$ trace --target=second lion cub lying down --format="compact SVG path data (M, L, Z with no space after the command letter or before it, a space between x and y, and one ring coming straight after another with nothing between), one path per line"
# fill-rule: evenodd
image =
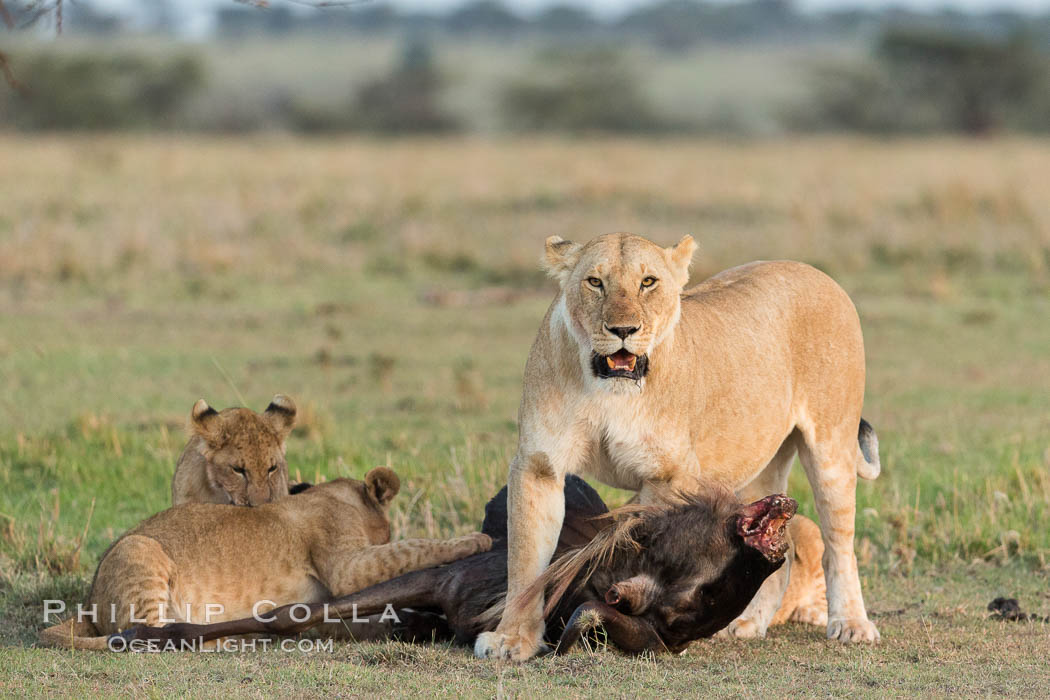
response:
M369 471L364 480L338 479L310 488L307 492L253 508L214 504L187 504L171 508L148 519L116 541L104 554L95 575L85 611L97 610L95 619L75 617L40 632L41 641L52 645L89 649L107 649L107 636L139 623L157 627L171 621L214 622L237 619L289 603L326 601L418 569L441 565L491 548L489 536L476 533L448 540L409 539L391 543L387 508L401 486L396 473L382 466Z

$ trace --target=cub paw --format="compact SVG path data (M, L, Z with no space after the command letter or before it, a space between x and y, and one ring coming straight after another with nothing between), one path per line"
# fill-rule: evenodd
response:
M792 613L790 619L795 622L819 626L826 626L828 623L827 609L825 605L804 605L796 608Z
M492 539L486 534L478 532L460 538L465 546L468 554L472 554L486 552L490 550L492 546Z
M850 618L846 619L834 619L829 622L827 629L827 638L845 643L874 643L880 641L880 635L875 625L867 619L861 618Z
M524 661L536 655L543 647L539 634L526 638L520 635L509 635L498 632L484 632L477 637L474 648L474 653L477 658L488 659L500 659L518 662Z
M744 618L738 618L732 622L725 628L719 632L716 636L726 638L749 639L759 639L764 638L766 634L766 630L753 620Z

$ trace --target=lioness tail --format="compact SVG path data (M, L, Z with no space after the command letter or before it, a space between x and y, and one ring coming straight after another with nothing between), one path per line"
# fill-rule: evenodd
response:
M857 459L857 473L861 478L872 480L879 476L881 469L878 446L878 439L874 429L867 421L862 418L859 425L858 440L860 449Z

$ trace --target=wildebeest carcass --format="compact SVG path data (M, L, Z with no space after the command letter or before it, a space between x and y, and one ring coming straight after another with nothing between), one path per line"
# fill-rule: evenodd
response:
M523 596L546 594L546 638L558 653L565 652L593 628L603 627L609 642L627 653L678 651L694 640L712 636L742 612L766 578L783 564L788 545L785 526L798 507L794 499L774 494L748 505L739 504L730 493L708 488L703 495L679 496L660 506L627 506L610 512L596 492L581 479L571 475L565 482L566 514L552 565ZM174 623L161 628L133 627L118 635L123 642L148 641L155 645L188 641L202 642L247 633L294 635L321 624L326 616L342 618L351 630L366 618L386 635L412 640L452 639L461 644L472 644L479 633L496 628L504 603L507 579L507 492L505 487L487 505L482 531L494 538L493 549L440 567L413 572L323 604L284 606L259 617L211 624ZM376 617L388 610L396 611L398 622L380 624ZM506 605L529 604L525 599L506 601ZM375 628L364 636L376 639Z

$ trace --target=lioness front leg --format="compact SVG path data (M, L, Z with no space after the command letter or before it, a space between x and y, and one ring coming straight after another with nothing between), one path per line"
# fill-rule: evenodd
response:
M546 454L538 453L525 458L517 456L511 465L508 480L508 582L507 605L497 629L478 636L475 645L475 655L480 658L502 658L520 661L530 658L540 650L544 630L542 593L526 605L517 604L516 597L545 570L555 550L564 515L564 475L555 472Z
M450 563L477 553L488 551L492 544L490 536L480 533L473 533L468 535L447 540L409 539L382 545L373 545L356 551L345 557L334 554L322 569L323 582L334 597L344 596L410 572Z

